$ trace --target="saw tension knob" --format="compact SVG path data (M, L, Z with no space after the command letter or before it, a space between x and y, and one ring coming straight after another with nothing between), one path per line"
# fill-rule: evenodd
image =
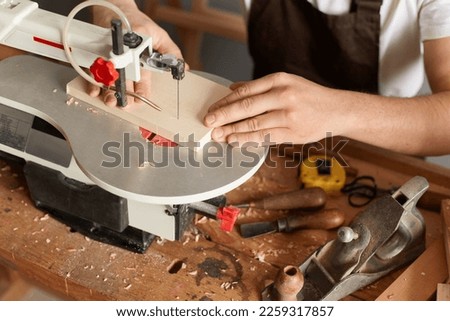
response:
M96 81L101 83L108 87L113 85L115 81L119 78L119 74L114 65L111 61L107 61L99 56L94 62L91 66L90 70L93 76Z

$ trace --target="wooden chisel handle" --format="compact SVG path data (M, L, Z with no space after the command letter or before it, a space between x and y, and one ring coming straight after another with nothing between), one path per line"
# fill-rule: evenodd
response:
M276 195L260 200L255 201L250 203L249 206L268 210L286 210L300 208L317 208L322 207L326 203L327 197L326 192L322 188L316 187L312 187L314 188L309 188L297 190L290 192Z
M279 232L289 232L293 230L300 229L332 229L336 228L340 226L344 223L345 219L345 214L341 210L337 209L325 209L318 212L305 215L291 215L285 218L277 220Z

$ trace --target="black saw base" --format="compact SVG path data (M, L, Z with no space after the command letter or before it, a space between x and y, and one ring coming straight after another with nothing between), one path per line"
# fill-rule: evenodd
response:
M126 228L121 232L117 232L99 225L93 222L77 217L65 213L65 214L58 213L57 211L45 208L49 213L53 217L64 224L70 227L72 232L77 232L94 240L122 248L137 253L144 253L152 242L156 236L154 235L130 226Z

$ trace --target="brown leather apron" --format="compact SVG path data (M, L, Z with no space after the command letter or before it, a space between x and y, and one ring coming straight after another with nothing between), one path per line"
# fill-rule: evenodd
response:
M258 78L271 73L282 71L297 74L315 82L329 87L374 93L378 93L379 42L380 30L380 8L383 0L352 0L351 9L349 13L341 15L328 15L323 13L310 4L307 0L253 0L250 11L248 28L249 36L249 49L254 61L254 77Z

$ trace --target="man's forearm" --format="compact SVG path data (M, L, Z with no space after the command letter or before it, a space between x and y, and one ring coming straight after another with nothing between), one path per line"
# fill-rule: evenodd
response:
M450 153L450 126L449 122L450 116L450 92L442 92L431 95L412 98L393 98L349 92L342 91L337 94L338 100L342 106L343 114L341 120L347 122L343 134L353 139L404 153L418 155L433 155Z

